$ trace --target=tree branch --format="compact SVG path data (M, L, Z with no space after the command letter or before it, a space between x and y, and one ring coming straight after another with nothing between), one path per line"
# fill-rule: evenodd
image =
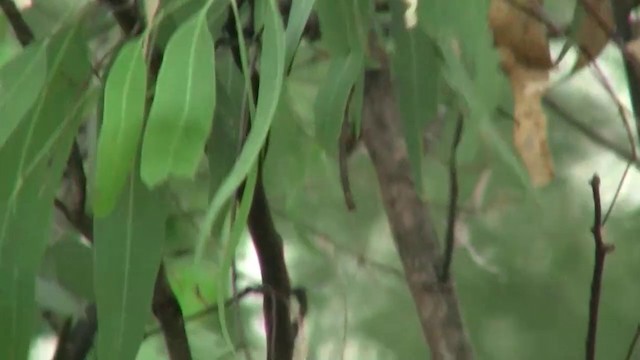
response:
M605 256L615 248L611 245L605 244L602 235L602 210L600 194L600 178L596 173L593 177L590 183L592 190L594 206L594 224L591 230L594 238L595 246L595 259L592 278L589 305L589 314L588 331L586 341L586 360L595 360L597 333L597 325L602 282L602 278L604 267Z
M258 165L259 169L252 202L248 218L248 227L259 262L263 287L270 290L263 297L263 312L264 316L267 348L267 360L290 360L293 356L295 336L294 327L291 320L290 301L292 292L285 259L282 239L275 226L264 187L262 166L265 155L268 149L268 139ZM251 77L252 94L256 103L260 85L259 75L254 66L250 66L250 74L244 74ZM231 39L246 35L236 32L235 19L230 13L225 28ZM241 59L238 46L232 46L231 49L236 66L242 71ZM242 196L245 184L243 183L237 191L237 199ZM250 130L250 123L247 123L245 139ZM255 31L251 28L244 32L253 35ZM236 40L234 44L240 44Z
M294 338L294 333L291 321L289 300L291 295L291 287L285 260L282 239L275 227L271 214L262 179L262 171L260 170L248 221L248 226L259 261L263 286L271 290L276 296L263 296L263 309L267 339L267 360L289 360L293 358Z
M411 168L404 139L400 131L400 117L392 91L391 75L388 69L379 72L367 72L365 84L365 97L363 113L363 138L376 171L383 202L398 252L402 261L406 279L419 315L424 337L430 348L432 360L456 358L461 360L473 358L472 349L463 325L455 289L452 282L443 283L438 280L438 273L441 263L439 245L435 229L431 221L429 208L417 194L411 173Z

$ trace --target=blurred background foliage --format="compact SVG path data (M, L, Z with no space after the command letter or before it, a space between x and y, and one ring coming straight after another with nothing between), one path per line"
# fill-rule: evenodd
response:
M595 171L601 175L604 205L610 204L626 162L583 135L558 114L548 110L550 143L556 167L556 178L550 186L529 193L509 167L484 146L469 154L461 154L460 169L462 215L457 226L459 237L453 264L465 322L478 359L579 359L584 349L594 245L590 231L593 221L593 205L588 181ZM265 185L279 229L283 236L292 284L307 288L310 304L304 332L311 359L426 359L428 355L381 206L374 171L363 147L348 161L357 210L349 213L344 204L336 160L315 141L313 109L316 92L327 70L328 61L318 56L313 44L302 43L273 126L265 169ZM598 336L598 359L623 359L640 318L640 289L639 196L640 177L635 164L626 180L618 203L605 229L606 240L617 248L606 260ZM167 262L171 283L186 317L214 305L217 293L216 272L220 257L216 242L210 247L208 260L194 270L188 249L197 232L193 215L206 209L211 170L205 170L195 183L175 183L176 207L167 225L169 247L175 250ZM626 144L626 135L615 106L587 67L567 79L558 76L549 96L573 116L616 144ZM71 233L51 243L42 273L50 274L74 295L92 299L91 254ZM440 235L444 234L448 193L447 164L454 122L445 122L425 158L425 188ZM233 334L246 333L245 348L259 358L264 351L260 297L250 295L228 310ZM216 316L212 315L188 320L187 328L195 359L230 359L234 356L226 352ZM76 0L57 1L35 0L24 13L36 33L47 33L71 7L82 5ZM619 52L611 45L598 60L620 99L629 107L626 79ZM259 269L250 243L245 236L237 260L239 288L260 283ZM0 17L0 64L5 62L21 49L4 17ZM138 360L166 358L162 337L151 333L140 350ZM567 22L573 9L573 0L554 0L545 4L555 20ZM52 333L43 320L41 336L34 340L32 359L46 359ZM50 290L42 300L45 306L74 312L73 301ZM494 120L504 137L510 142L511 120L497 115ZM95 32L100 32L108 24L106 8L96 12ZM111 27L104 41L97 53L103 52L119 34ZM232 63L229 53L221 53L218 60L219 74ZM228 71L226 81L240 81L236 91L242 91L241 74ZM567 73L575 53L565 59L558 73ZM81 259L72 270L65 258ZM563 46L560 40L553 44L554 55ZM511 101L508 91L503 94L506 108ZM156 327L150 317L149 332Z

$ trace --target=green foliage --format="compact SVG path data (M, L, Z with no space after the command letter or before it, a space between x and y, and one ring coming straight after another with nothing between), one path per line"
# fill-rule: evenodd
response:
M265 21L265 28L263 38L263 51L260 58L260 69L262 69L260 80L261 84L256 107L255 117L252 121L252 127L240 154L233 167L212 200L196 243L196 259L200 259L203 255L204 247L214 223L221 209L254 166L264 144L280 98L284 75L284 62L285 50L284 28L276 5L273 0L270 0Z
M150 191L142 184L138 176L134 174L129 179L122 197L111 214L95 221L94 256L94 290L97 304L98 324L97 353L100 359L134 359L142 340L146 323L150 315L151 303L155 281L162 256L165 234L164 223L166 219L166 205L161 193L157 191Z
M24 121L20 123L0 151L0 161L6 174L0 181L0 235L0 286L2 293L0 297L0 358L15 359L26 358L34 328L36 305L34 296L36 275L48 241L48 229L51 219L53 199L58 189L57 180L62 174L73 139L78 127L87 97L85 93L89 72L85 43L77 26L73 26L56 33L47 45L47 78L43 89Z
M406 2L294 0L284 20L279 1L163 0L154 19L138 37L123 37L111 9L88 0L36 1L21 12L37 40L22 50L5 17L0 22L0 359L26 360L40 337L56 331L57 324L82 317L88 304L97 304L98 330L91 352L100 359L170 359L164 338L151 312L156 275L162 263L180 306L193 358L240 359L245 351L264 359L265 338L261 328L252 325L264 316L259 297L245 296L229 307L225 304L235 290L260 284L261 275L246 230L257 182L263 186L284 247L291 284L307 288L310 305L304 328L309 350L306 358L411 359L429 357L382 205L375 169L359 141L347 163L357 210L346 210L335 153L344 120L360 135L368 72L386 65L371 48L373 44L388 55L396 101L415 181L440 235L446 231L451 143L458 115L464 115L465 129L457 155L460 193L453 274L466 326L478 359L573 359L583 351L593 247L589 231L594 213L586 180L597 169L603 177L603 201L609 204L625 163L583 138L559 116L550 112L550 142L558 175L552 184L527 197L529 179L511 145L512 121L496 114L497 108L509 109L512 101L487 22L490 1L418 0L416 25L406 23ZM618 248L607 258L598 341L599 358L623 358L635 325L640 289L634 286L640 262L635 239L638 198L624 187L607 228L607 240ZM606 140L622 144L626 137L609 96L584 70L565 77L547 94ZM627 91L620 54L608 48L598 64L610 75L615 92ZM572 38L585 17L574 2L550 5L567 13L550 15L569 24ZM164 54L158 75L148 71L150 58L144 51L146 40ZM87 186L69 159L74 139L79 144ZM257 95L253 91L254 74L260 75ZM630 189L640 181L632 169ZM310 38L308 31L320 33L320 39Z
M180 27L169 41L158 77L155 93L143 139L141 165L141 176L147 186L154 187L164 182L171 176L193 178L203 157L203 149L208 136L215 107L215 70L213 40L206 24L206 14L207 6Z
M285 63L287 68L291 65L293 60L306 24L316 1L317 0L302 0L300 1L293 1L291 7L285 34L286 40L285 39L286 49Z
M47 42L31 45L17 56L3 66L0 70L0 84L8 84L9 88L0 88L1 99L0 100L0 111L3 115L3 120L0 124L0 149L11 135L20 122L36 100L45 81L47 68L46 59L46 50Z
M93 198L93 208L95 216L103 216L109 213L117 201L131 170L137 152L139 139L142 132L146 99L147 73L142 52L142 38L126 43L120 51L108 75L105 86L102 122L98 143L96 164L95 191Z
M423 192L422 165L423 155L423 133L428 123L436 120L438 102L440 63L435 45L420 28L407 29L404 19L404 12L400 3L392 3L392 23L391 28L395 51L392 56L392 66L399 110L402 116L404 132L409 156L414 172L414 178L418 191Z

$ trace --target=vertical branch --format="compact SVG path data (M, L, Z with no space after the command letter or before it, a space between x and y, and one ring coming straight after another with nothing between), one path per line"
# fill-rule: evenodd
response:
M282 239L275 227L271 214L262 179L262 172L260 168L253 201L248 218L248 226L259 261L263 286L278 296L263 296L263 311L265 319L265 326L267 337L267 360L292 360L294 345L294 331L290 316L290 305L291 287L285 260Z
M454 284L450 281L446 283L439 282L438 272L441 263L439 244L428 206L417 194L411 173L406 144L400 130L400 116L392 91L391 75L388 68L380 71L367 73L365 83L365 99L363 113L363 138L376 172L382 199L396 246L403 265L406 280L416 307L425 340L429 346L432 360L453 359L467 360L473 358L473 351L464 328Z
M282 239L275 226L264 187L262 166L268 146L268 139L259 162L258 176L255 187L254 196L248 218L248 226L251 237L259 262L263 287L269 291L263 295L263 312L265 320L265 324L267 351L267 360L290 360L293 356L295 335L290 313L290 299L292 292L285 259ZM235 63L242 70L240 51L238 38L246 34L236 32L235 19L230 13L225 28L231 38L233 44L231 49ZM259 101L256 97L259 92L259 75L254 66L249 69L251 73L244 76L250 76L252 89L249 93L254 95L254 102ZM240 197L244 190L244 183L237 191L237 197ZM253 29L249 29L246 33L254 35ZM247 135L250 130L250 122L247 126ZM249 3L254 13L253 3Z
M605 257L609 252L613 251L614 247L604 242L602 234L602 210L600 192L600 178L596 173L590 182L594 205L594 223L591 231L593 235L595 244L595 259L592 278L589 305L589 314L588 329L586 341L586 360L595 360L597 335L597 326L603 274Z
M445 247L443 267L440 281L444 283L448 282L450 277L450 269L452 261L455 238L455 228L457 217L457 211L459 192L459 188L457 170L457 163L456 158L458 146L460 142L463 129L464 118L460 113L457 123L452 144L449 165L450 188L449 191L449 201L446 236L445 241Z

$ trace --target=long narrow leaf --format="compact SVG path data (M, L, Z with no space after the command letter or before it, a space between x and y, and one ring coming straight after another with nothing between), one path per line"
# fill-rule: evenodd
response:
M113 208L126 181L136 155L140 135L142 131L144 116L146 87L147 79L141 40L135 40L124 45L120 51L108 75L105 87L102 123L98 140L96 160L95 189L93 200L94 214L98 216L104 216Z
M213 198L206 215L197 240L195 257L198 261L203 254L207 238L216 219L225 202L232 196L254 165L265 142L282 92L285 63L285 37L284 30L278 7L274 0L269 0L265 18L265 28L263 36L263 49L260 60L260 86L255 117L252 123L252 127L245 144L234 166Z
M94 279L98 321L98 333L97 346L98 358L102 360L134 360L143 338L145 325L149 319L155 278L160 264L165 233L166 207L158 193L147 190L134 170L128 181L125 192L113 211L107 217L95 220L95 232Z
M65 29L54 35L47 47L48 75L44 89L24 120L17 127L0 150L0 163L3 167L3 174L0 178L0 255L0 359L26 359L34 331L36 307L35 298L35 280L47 242L52 214L52 205L72 142L80 122L82 112L90 93L83 94L90 74L90 69L84 41L77 26Z
M46 79L47 66L46 55L46 51L47 41L32 45L26 48L23 52L3 66L0 70L0 113L2 118L0 121L0 148L2 148L7 139L13 132L38 97Z
M300 0L298 1L293 1L291 6L285 34L286 53L285 60L286 67L289 68L292 62L306 24L313 8L316 0Z
M434 119L437 112L439 79L439 62L436 51L435 45L418 26L408 30L405 25L403 4L399 2L392 2L392 20L391 33L395 43L395 52L392 57L392 72L395 79L394 84L399 109L402 119L405 139L412 168L417 191L422 194L423 186L422 172L423 136L426 124Z
M227 284L230 277L230 271L232 264L234 258L235 260L236 251L247 223L247 220L253 199L258 172L258 166L254 166L250 171L248 175L245 190L242 195L239 208L233 223L228 242L226 246L222 264L220 270L218 282L221 285L217 294L217 301L219 318L223 336L230 348L235 349L227 326L225 312L225 299L229 296L227 287L221 284Z
M204 147L210 131L215 107L215 69L213 40L207 26L206 9L198 13L179 28L169 41L158 77L155 95L144 136L142 147L141 174L143 182L151 188L159 185L171 176L193 178L203 156Z
M364 53L357 51L353 51L345 56L335 56L330 63L328 73L323 84L320 87L316 100L314 109L316 125L316 136L325 149L331 153L337 149L338 140L340 133L350 92L357 80L361 77L364 67Z

